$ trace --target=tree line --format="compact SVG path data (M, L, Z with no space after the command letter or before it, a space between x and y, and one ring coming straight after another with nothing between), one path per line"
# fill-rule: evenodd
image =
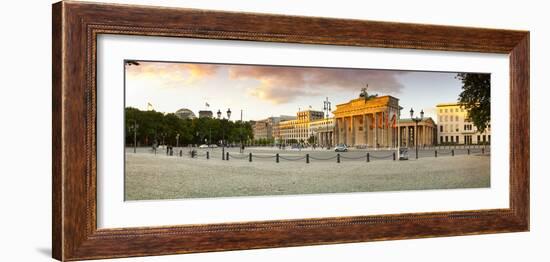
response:
M477 129L481 133L490 127L491 113L491 74L473 73L458 73L456 78L462 82L462 91L459 95L458 102L462 104L464 108L468 111L468 117L473 124Z
M221 145L223 140L224 145L245 143L246 144L253 140L253 133L251 123L246 121L237 121L233 122L226 119L206 118L182 119L173 113L169 113L165 114L157 111L144 111L128 106L125 110L125 139L126 145L134 145L134 125L136 131L135 136L138 146L166 145L179 146L207 144L214 144Z

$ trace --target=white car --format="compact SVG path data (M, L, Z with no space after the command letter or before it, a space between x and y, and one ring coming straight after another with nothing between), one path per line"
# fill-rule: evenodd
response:
M335 147L335 152L347 152L348 150L347 146L344 144L340 144Z
M203 144L198 147L200 148L208 148L209 146L205 144Z

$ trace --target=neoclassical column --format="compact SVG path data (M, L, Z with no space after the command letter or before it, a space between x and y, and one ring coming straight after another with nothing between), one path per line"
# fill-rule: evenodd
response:
M429 128L426 124L424 128L425 129L424 140L424 144L428 144L428 130Z
M347 144L348 132L348 127L346 119L346 117L342 117L343 134L343 142L341 143Z
M349 144L351 146L355 146L355 116L354 118L353 115L349 117L349 123L351 130L351 138Z
M424 126L423 124L422 129L423 145L427 144L426 143L426 128L427 128L425 124Z
M364 143L367 147L368 145L368 132L367 117L368 119L367 114L364 114L362 115L363 119L363 123L364 139Z
M420 125L420 139L419 139L420 141L418 143L419 146L422 146L424 143L424 126L422 125Z
M414 138L413 140L414 146L417 146L418 142L418 125L415 125L414 128Z
M337 144L339 140L339 132L338 128L339 130L338 118L334 117L334 125L333 129L335 133L335 140Z
M391 120L392 120L392 116L391 109L388 109L387 123L386 128L387 128L387 132L388 136L387 143L388 148L394 147L393 146L393 136Z
M425 125L424 125L422 127L422 145L425 145L426 143L426 135L427 131L426 133L427 126Z
M370 114L367 114L367 143L371 148L373 145L374 134L371 128L373 116L372 113L368 113Z
M379 113L382 117L382 129L381 131L382 141L380 141L380 146L382 147L386 147L386 113L387 112L383 111Z
M378 148L378 112L375 112L374 115L374 130L373 128L374 133L374 137L375 139L373 143L375 148Z

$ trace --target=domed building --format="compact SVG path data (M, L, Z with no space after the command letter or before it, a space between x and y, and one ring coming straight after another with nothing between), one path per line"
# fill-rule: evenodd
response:
M195 114L190 110L186 108L184 108L177 110L175 113L175 115L182 119L192 119L196 118Z

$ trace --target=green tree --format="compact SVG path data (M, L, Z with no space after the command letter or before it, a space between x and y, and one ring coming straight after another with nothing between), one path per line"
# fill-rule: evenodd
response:
M127 145L133 145L134 141L134 123L138 126L136 136L139 145L143 145L150 146L155 143L161 143L163 140L165 144L176 145L176 138L180 135L177 141L180 145L195 144L202 144L208 141L213 144L217 144L224 138L227 143L246 143L253 140L253 136L252 125L248 122L233 122L226 119L205 118L185 119L181 119L172 113L165 114L154 111L143 111L128 106L125 110L125 141Z
M469 119L480 132L484 132L486 128L490 125L490 74L458 73L456 77L458 79L462 82L462 87L463 91L460 93L458 101L467 110Z

